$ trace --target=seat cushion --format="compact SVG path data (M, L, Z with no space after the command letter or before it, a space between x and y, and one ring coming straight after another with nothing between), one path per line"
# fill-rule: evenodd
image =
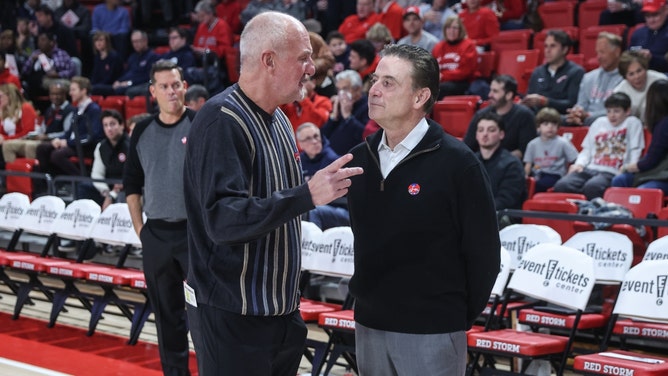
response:
M663 358L656 356L625 351L617 350L604 353L582 355L576 356L573 364L574 370L589 374L612 375L654 376L661 376L668 375L668 358ZM607 354L617 355L629 358L619 358L611 356L600 355Z
M100 282L110 284L126 286L130 286L130 282L132 278L136 278L143 277L143 271L124 269L109 267L103 267L103 268L87 272L85 279L92 282Z
M576 317L576 315L565 315L537 310L531 309L524 309L520 311L518 319L520 323L530 325L537 325L568 329L572 328ZM583 329L602 328L607 325L609 316L601 314L590 313L581 315L580 321L578 325L578 329Z
M625 319L621 320L617 320L612 333L618 335L630 336L661 340L668 341L668 324L656 323Z
M35 255L27 254L23 252L4 252L3 257L7 263L6 265L14 269L35 272L46 272L47 268L47 265L62 265L70 263L71 261L45 258Z
M554 335L530 332L523 332L510 329L499 330L484 332L471 332L467 333L467 341L469 349L476 351L486 351L514 356L532 357L563 353L566 349L568 338L563 336Z
M306 299L301 299L300 304L300 312L302 319L306 322L317 322L320 314L325 313L339 311L341 310L341 305L315 301Z

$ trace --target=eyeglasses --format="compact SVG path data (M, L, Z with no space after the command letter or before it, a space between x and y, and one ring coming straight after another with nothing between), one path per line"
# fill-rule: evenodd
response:
M320 141L321 137L319 134L315 134L317 135L310 136L299 140L300 142L304 143L316 141Z

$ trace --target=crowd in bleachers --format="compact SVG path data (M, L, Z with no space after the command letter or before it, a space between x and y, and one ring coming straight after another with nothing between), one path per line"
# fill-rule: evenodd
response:
M441 68L439 100L432 115L448 132L463 139L475 151L481 153L476 138L478 122L488 112L500 114L503 127L500 145L523 163L530 163L524 177L541 181L538 191L555 189L550 185L544 187L543 171L550 171L551 158L524 158L528 143L539 136L540 124L534 124L535 115L540 109L552 108L561 114L557 133L579 134L611 111L603 104L613 92L625 93L631 99L630 115L646 128L641 150L650 156L651 164L635 162L649 159L633 153L633 161L618 157L629 147L625 137L615 145L590 139L611 138L609 130L588 136L586 145L574 142L575 149L593 148L594 158L605 159L611 176L601 188L609 187L615 174L653 170L668 154L668 142L651 138L664 137L660 110L654 110L651 125L645 117L648 90L653 82L666 78L668 44L667 7L664 0L574 1L420 0L204 0L194 4L188 1L72 0L47 1L27 0L9 4L0 21L0 84L17 86L18 90L0 89L1 140L35 139L41 142L64 137L72 122L71 106L81 107L73 115L85 113L68 85L84 77L90 82L82 87L91 103L102 109L116 109L124 118L154 111L148 91L150 66L160 58L175 61L183 70L188 83L206 91L198 98L207 98L237 81L239 65L239 36L248 20L263 10L279 10L300 19L310 31L316 72L309 80L306 99L282 106L296 130L302 123L312 123L321 128L322 140L337 154L343 154L379 127L366 113L368 82L378 62L378 53L387 43L414 44L431 51ZM32 169L53 174L89 174L78 167L76 159L56 169L47 157ZM92 158L95 144L104 138L99 118L93 118L96 140L78 158ZM67 98L51 93L51 87L64 87ZM613 183L634 185L626 175ZM18 157L33 158L34 152L19 152ZM598 190L587 198L599 197L603 191ZM577 160L567 160L566 165L579 165ZM10 149L8 163L17 157ZM583 186L567 188L582 193ZM557 184L558 191L566 184Z

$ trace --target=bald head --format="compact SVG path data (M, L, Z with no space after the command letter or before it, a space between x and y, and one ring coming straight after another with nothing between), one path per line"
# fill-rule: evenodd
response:
M283 13L277 12L263 12L251 19L245 27L241 35L240 42L240 62L242 75L245 67L252 70L251 65L259 64L261 56L263 52L269 50L279 52L285 50L296 37L301 33L308 33L302 23L295 18Z

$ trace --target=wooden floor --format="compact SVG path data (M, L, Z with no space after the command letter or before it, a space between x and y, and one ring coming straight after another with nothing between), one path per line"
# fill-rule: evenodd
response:
M15 298L6 286L0 284L0 376L75 375L122 375L145 376L161 375L155 326L151 317L144 327L138 345L130 346L126 344L131 322L111 307L100 322L96 333L89 338L85 335L90 315L85 309L75 307L79 303L73 300L67 308L68 312L61 313L55 327L50 329L46 327L51 307L50 303L42 300L38 292L32 292L34 305L25 305L18 320L11 320ZM309 339L326 340L326 334L315 325L309 325ZM304 357L299 371L301 376L310 375L311 365ZM341 376L350 374L343 366L335 366L330 375ZM195 357L191 352L191 372L197 376Z

